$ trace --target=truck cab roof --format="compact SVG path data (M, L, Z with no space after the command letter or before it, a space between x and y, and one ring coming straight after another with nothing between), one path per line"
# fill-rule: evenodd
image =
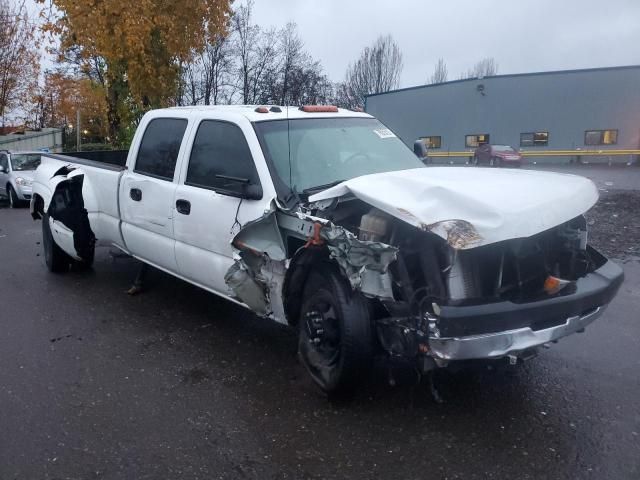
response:
M212 106L187 106L166 108L153 111L155 116L164 116L173 114L177 111L184 112L192 112L198 116L206 116L206 114L215 114L215 118L221 118L227 114L231 116L239 115L243 116L252 122L272 120L315 118L348 117L374 118L370 115L365 113L339 108L335 111L327 112L308 112L301 110L301 107L295 106L263 105L214 105ZM267 110L264 113L256 110L260 108Z

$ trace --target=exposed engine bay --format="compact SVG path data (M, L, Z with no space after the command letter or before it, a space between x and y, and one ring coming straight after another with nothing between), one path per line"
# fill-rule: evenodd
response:
M441 324L439 317L443 307L483 305L496 302L529 303L575 292L575 281L603 265L606 260L587 245L586 221L582 216L529 238L508 240L468 250L456 250L441 238L429 232L422 231L356 199L338 202L320 213L334 224L355 232L360 241L385 243L397 249L395 261L389 264L392 298L377 296L376 322L378 338L383 348L392 355L411 356L429 352L428 336L492 333L492 327L478 325L460 329ZM564 322L565 318L549 319L533 326L540 329Z
M391 357L416 360L424 371L440 366L446 366L450 361L476 358L529 357L539 345L536 340L525 342L500 335L521 329L536 335L567 327L569 316L578 322L592 320L615 291L572 302L570 309L548 307L559 299L576 294L580 280L607 263L607 259L587 245L587 226L583 215L526 238L515 238L467 249L454 248L462 242L479 236L473 227L462 222L451 222L456 232L445 239L431 231L417 228L351 195L347 195L317 204L311 203L292 214L279 211L274 215L274 240L285 252L287 271L283 268L281 280L274 276L273 256L258 254L262 249L244 230L234 242L244 257L239 263L257 283L255 291L265 291L264 312L283 311L288 323L294 323L299 316L304 280L318 258L327 258L337 263L353 289L365 296L379 349ZM458 339L490 338L494 333L500 346L467 352L458 348ZM273 300L283 301L282 309L273 308ZM280 298L277 293L281 281L285 284ZM256 268L256 258L261 258L260 267ZM555 332L548 341L555 341Z

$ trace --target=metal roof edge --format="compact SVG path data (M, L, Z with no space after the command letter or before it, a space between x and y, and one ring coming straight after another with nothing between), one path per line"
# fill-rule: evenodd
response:
M390 91L365 95L365 105L367 98L419 89L437 87L445 85L489 79L535 76L547 75L596 72L601 71L628 70L633 69L640 69L640 65L626 65L624 66L600 67L581 69L575 69L551 71L546 71L519 73L498 75L483 77L482 79L476 78L461 79L432 84L425 84L391 90Z

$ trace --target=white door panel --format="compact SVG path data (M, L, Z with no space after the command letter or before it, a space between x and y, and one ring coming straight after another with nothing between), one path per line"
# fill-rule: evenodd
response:
M120 190L122 226L122 232L126 248L134 255L148 260L172 272L177 272L177 264L175 259L172 216L174 211L173 202L176 186L173 182L139 174L128 172L123 177Z
M233 262L233 249L231 242L244 223L258 218L263 214L264 206L262 201L246 200L217 193L211 190L191 186L179 185L176 191L176 200L187 200L191 206L189 215L174 212L174 233L176 241L175 251L179 270L183 276L224 294L229 293L223 277ZM236 212L238 216L236 223Z
M158 266L166 269L172 272L178 272L174 251L175 241L172 237L167 237L163 235L153 232L130 223L122 223L122 233L126 243L126 247L129 252L137 257L144 259Z
M175 247L178 266L180 272L182 276L192 281L224 295L231 295L231 292L224 282L224 277L220 272L225 272L230 268L233 263L232 257L212 253L211 251L180 242L176 242Z

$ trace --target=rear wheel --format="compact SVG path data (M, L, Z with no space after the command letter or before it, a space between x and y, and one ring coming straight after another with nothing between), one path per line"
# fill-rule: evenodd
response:
M43 214L42 219L43 246L45 257L45 262L49 271L56 273L67 272L72 261L71 257L62 250L54 241L51 231L48 214Z
M373 341L370 317L364 299L358 294L354 293L342 276L331 265L322 265L311 273L304 290L299 329L299 355L302 362L317 385L324 391L330 394L340 394L352 392L364 377L371 364Z

